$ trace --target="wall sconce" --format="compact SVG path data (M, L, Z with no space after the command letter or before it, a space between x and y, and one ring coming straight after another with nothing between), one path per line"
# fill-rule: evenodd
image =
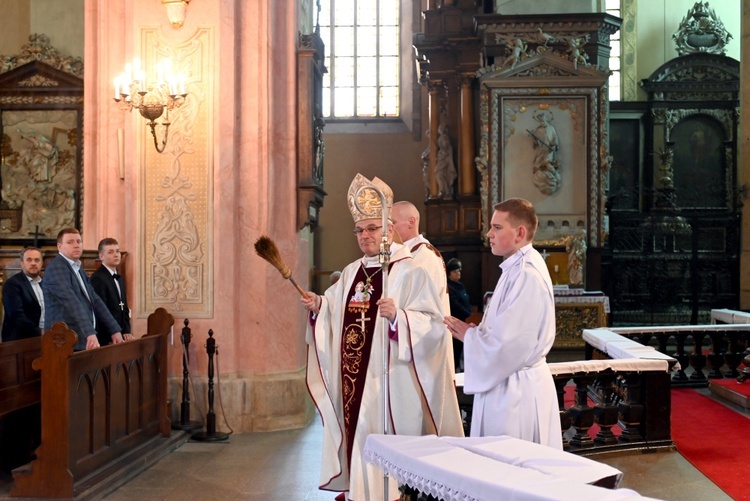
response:
M187 95L185 85L185 79L183 75L174 75L171 71L171 61L167 59L157 65L157 81L147 87L145 79L145 72L140 66L140 62L137 58L133 64L127 64L125 70L114 79L114 99L120 110L131 111L135 107L148 122L157 152L162 153L166 147L170 123L168 116L169 111L180 107L184 102ZM155 130L157 125L164 125L164 135L160 148ZM155 121L165 113L165 118L160 124Z
M176 29L182 27L186 16L187 5L190 0L162 0L163 5L166 7L168 19L172 27Z

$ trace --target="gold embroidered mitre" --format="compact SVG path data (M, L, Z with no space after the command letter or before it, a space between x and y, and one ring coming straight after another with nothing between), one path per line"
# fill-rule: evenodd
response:
M347 196L347 200L349 208L355 223L368 219L382 218L382 209L381 200L377 193L372 187L376 188L382 192L385 198L386 204L389 214L393 204L393 193L389 186L376 177L371 181L365 177L358 173L350 185Z

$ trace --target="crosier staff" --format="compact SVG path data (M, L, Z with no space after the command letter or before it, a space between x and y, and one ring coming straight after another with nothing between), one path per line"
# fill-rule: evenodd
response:
M361 193L365 190L373 190L379 198L382 211L382 237L379 250L379 260L381 264L382 278L382 291L381 300L388 297L388 267L390 263L390 244L388 240L389 210L386 197L382 191L371 183L358 189L354 198L354 206L360 213L366 216L376 216L377 211L369 211L360 206L359 202ZM381 341L382 355L383 421L383 433L387 435L391 434L389 416L389 324L388 319L384 318L382 324L382 337ZM383 477L383 483L384 487L383 496L384 501L388 501L389 482L388 474L384 472Z

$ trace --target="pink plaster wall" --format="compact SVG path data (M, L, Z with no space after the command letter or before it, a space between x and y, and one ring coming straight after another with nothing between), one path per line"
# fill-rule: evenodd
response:
M213 129L214 220L212 240L206 244L214 246L214 318L189 320L194 338L191 347L191 369L205 374L207 358L203 346L209 329L213 329L219 346L222 373L245 376L298 370L305 365L304 325L305 317L294 288L270 265L255 255L252 244L263 233L274 238L300 286L307 287L309 245L296 228L296 65L297 9L295 0L229 0L190 2L184 27L176 31L169 26L161 3L150 0L134 0L130 2L105 2L86 0L86 54L84 138L84 247L94 248L102 236L115 236L129 253L127 275L130 306L137 304L139 284L138 174L140 153L134 135L145 120L117 109L112 100L114 77L135 54L139 27L159 24L170 39L179 41L199 27L212 27L217 31L213 75L215 93L208 102L215 107ZM120 180L117 161L117 128L125 129L125 180ZM181 373L181 353L175 349L170 362L172 374ZM145 332L145 319L133 319L134 333ZM182 319L176 319L175 338L178 343ZM154 148L148 141L141 147Z

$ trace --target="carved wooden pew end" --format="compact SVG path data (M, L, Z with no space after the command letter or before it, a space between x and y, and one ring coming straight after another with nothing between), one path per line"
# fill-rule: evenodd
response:
M162 307L148 317L148 334L134 341L87 351L72 352L78 336L63 323L56 324L42 338L42 357L34 361L34 368L41 371L42 442L36 453L37 458L24 468L14 470L14 485L10 495L17 497L65 498L86 499L106 494L137 474L190 438L184 431L171 432L167 388L168 336L175 319Z

